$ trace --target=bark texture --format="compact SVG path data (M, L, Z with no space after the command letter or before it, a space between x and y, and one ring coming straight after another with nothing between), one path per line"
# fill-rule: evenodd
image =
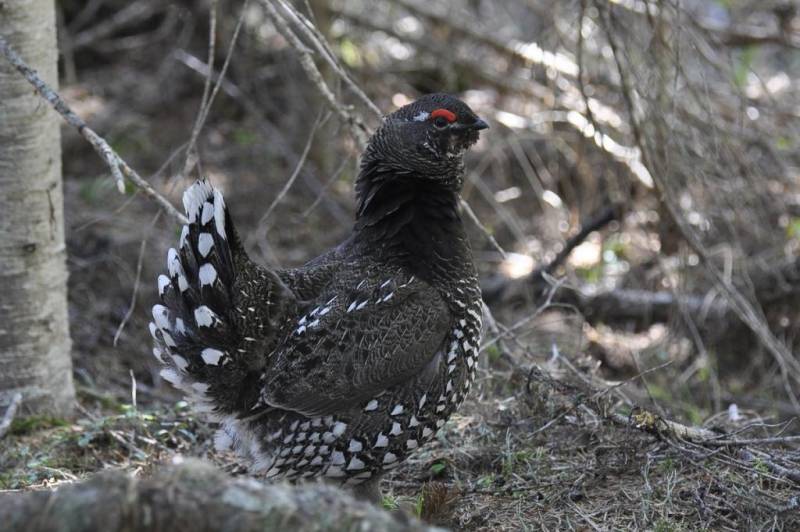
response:
M22 413L41 412L63 415L72 410L74 394L72 383L66 293L66 279L59 118L8 62L0 58L0 407L5 406L17 391L23 395ZM0 1L0 34L52 86L58 86L54 0Z
M100 473L87 482L63 486L54 491L41 491L21 493L0 493L0 531L53 532L114 531L137 532L167 532L332 531L434 531L418 521L398 513L391 514L365 502L357 500L344 491L329 485L313 484L304 486L266 485L249 478L231 478L207 464L197 461L188 461L183 464L166 468L151 479L138 479L121 472Z

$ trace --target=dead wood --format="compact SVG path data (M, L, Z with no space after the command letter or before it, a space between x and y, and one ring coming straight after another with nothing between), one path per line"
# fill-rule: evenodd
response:
M64 532L95 531L157 532L161 531L226 532L238 531L293 530L313 531L376 530L397 531L434 530L401 514L391 514L362 501L335 487L321 484L298 486L263 484L248 478L231 478L208 464L198 461L190 460L178 465L167 467L152 478L142 479L120 472L100 473L86 482L64 485L53 491L11 492L0 493L0 531L46 532L57 530Z

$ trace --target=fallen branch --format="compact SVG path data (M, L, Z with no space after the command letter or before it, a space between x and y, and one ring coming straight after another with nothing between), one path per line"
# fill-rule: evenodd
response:
M545 282L545 274L551 274L568 258L572 251L586 239L591 233L604 227L612 221L619 219L620 213L620 208L612 205L605 208L595 215L591 217L587 223L583 224L578 232L567 240L565 245L552 261L538 268L531 273L529 278L536 292L540 291L543 283Z
M63 486L54 491L37 491L18 493L0 492L0 527L4 530L25 530L29 532L72 532L92 530L138 532L151 532L191 530L197 532L240 532L274 530L305 530L324 531L357 530L414 531L434 530L411 518L389 513L362 501L333 486L317 484L303 486L267 485L248 478L231 478L207 464L193 460L161 470L153 478L141 479L118 471L98 474L88 481Z
M125 177L149 197L154 200L171 216L181 223L188 223L187 219L164 197L160 194L119 156L106 141L90 128L64 101L59 94L46 84L40 77L35 70L28 66L23 60L8 44L4 38L0 35L0 52L54 109L90 143L109 168L121 194L125 192Z

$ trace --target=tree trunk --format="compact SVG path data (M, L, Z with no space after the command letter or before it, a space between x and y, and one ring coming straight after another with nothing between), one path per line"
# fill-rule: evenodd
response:
M68 414L73 407L74 391L72 383L66 293L66 279L59 120L57 116L10 64L0 58L0 407L8 403L16 391L23 395L22 413L43 412L58 415ZM0 34L53 88L58 86L54 0L0 0Z
M59 487L56 491L38 491L22 493L0 493L0 531L24 530L28 532L87 532L91 531L160 532L190 531L195 532L332 531L438 531L400 513L390 514L335 487L322 484L299 486L262 484L250 478L231 478L207 464L190 460L181 465L161 469L154 478L139 479L118 471L98 474L88 481Z

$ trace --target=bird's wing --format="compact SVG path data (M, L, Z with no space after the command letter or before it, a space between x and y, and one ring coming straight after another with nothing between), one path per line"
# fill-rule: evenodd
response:
M425 371L435 371L430 362L443 350L447 333L451 326L452 316L441 296L426 283L412 277L401 279L383 279L371 284L364 282L346 295L324 295L304 313L299 315L293 329L276 350L264 374L261 400L267 405L308 415L325 415L351 407L393 386Z

